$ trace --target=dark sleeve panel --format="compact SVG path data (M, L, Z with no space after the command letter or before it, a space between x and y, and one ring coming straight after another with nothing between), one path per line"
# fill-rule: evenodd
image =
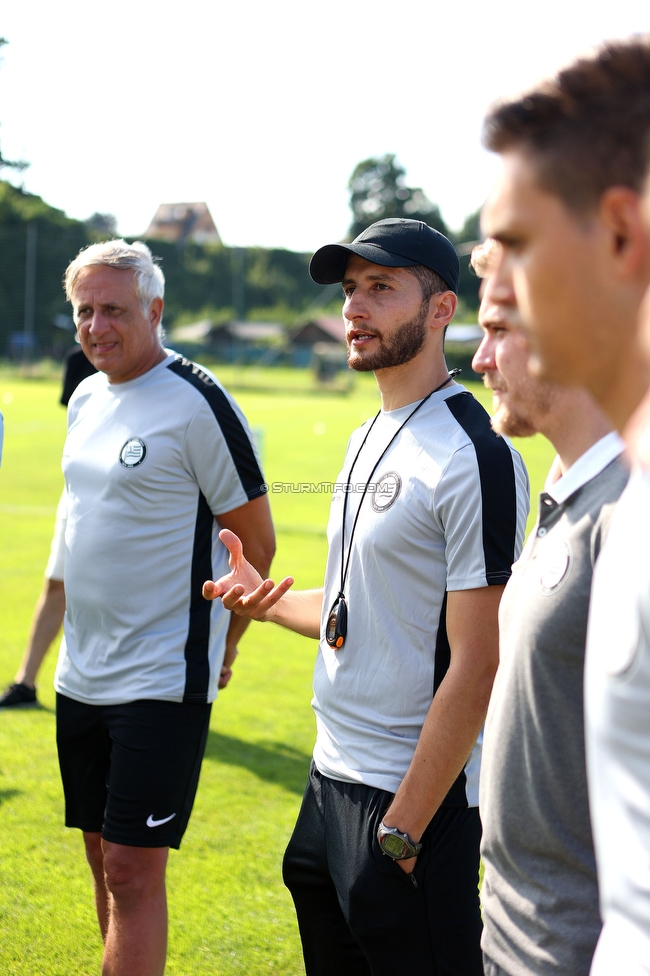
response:
M514 467L511 451L506 441L491 429L489 415L471 394L464 392L448 398L445 402L451 413L473 443L478 463L482 501L482 522L483 544L488 585L505 585L511 574L511 567L515 560L517 517L516 485Z
M183 701L190 703L207 703L210 674L209 655L211 612L212 604L202 597L202 587L205 580L212 579L212 535L214 518L207 502L203 495L199 494L192 556L190 605L188 634L184 650L186 665L186 677Z
M441 683L448 671L451 659L451 653L446 626L447 598L448 594L445 592L441 608L436 640L434 668L434 681L433 696L437 693ZM444 807L468 808L467 792L467 776L463 767L441 804Z
M168 368L182 379L191 384L205 399L210 407L221 430L241 481L249 501L261 496L265 493L264 478L246 431L224 392L199 366L183 358L179 358L170 364Z

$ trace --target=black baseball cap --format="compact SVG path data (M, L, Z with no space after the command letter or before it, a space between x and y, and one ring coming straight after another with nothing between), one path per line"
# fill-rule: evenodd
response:
M355 254L370 262L387 267L409 267L420 265L428 267L442 277L452 291L458 293L460 269L458 256L453 245L445 236L422 221L402 218L387 218L371 224L351 244L329 244L318 249L312 257L309 268L310 277L319 284L330 284L342 281L350 254Z

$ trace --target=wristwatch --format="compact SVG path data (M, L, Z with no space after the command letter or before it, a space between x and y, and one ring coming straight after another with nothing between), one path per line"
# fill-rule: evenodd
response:
M404 833L393 827L386 827L382 821L379 826L377 832L377 836L380 848L384 854L395 860L401 860L411 858L417 856L422 849L422 843L417 843L412 840L407 833Z

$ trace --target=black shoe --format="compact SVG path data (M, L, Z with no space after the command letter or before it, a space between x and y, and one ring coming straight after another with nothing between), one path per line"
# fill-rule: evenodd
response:
M9 707L36 705L38 704L35 689L32 689L21 683L13 683L0 696L0 708Z

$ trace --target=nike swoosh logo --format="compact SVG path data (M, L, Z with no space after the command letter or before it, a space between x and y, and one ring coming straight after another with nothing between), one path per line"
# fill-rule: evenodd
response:
M149 815L146 823L148 827L155 827L159 826L168 822L176 816L176 813L173 814L165 818L158 820L153 820L153 815Z

